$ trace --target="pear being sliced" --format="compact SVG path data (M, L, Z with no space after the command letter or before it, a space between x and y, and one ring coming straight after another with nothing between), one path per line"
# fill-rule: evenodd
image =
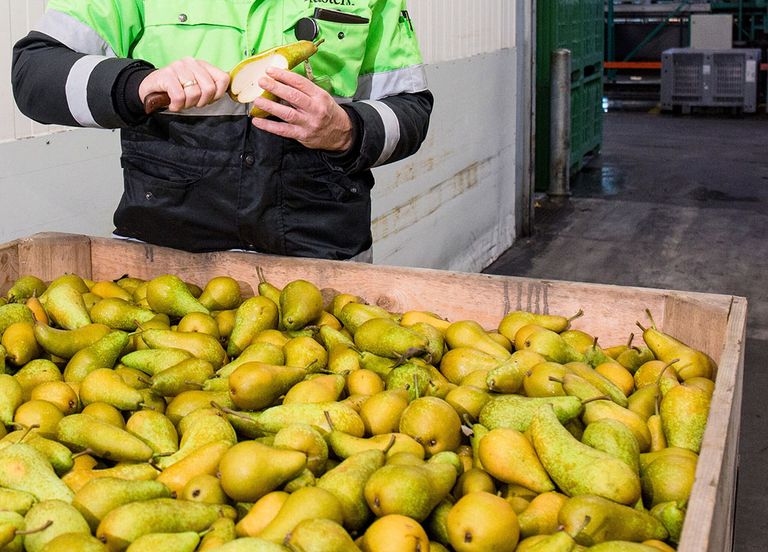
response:
M271 67L277 67L288 70L289 66L288 58L280 54L274 53L255 59L251 59L245 60L236 66L231 72L231 79L230 92L236 101L243 103L249 103L258 97L262 96L264 91L258 83L261 78L266 75L266 71Z

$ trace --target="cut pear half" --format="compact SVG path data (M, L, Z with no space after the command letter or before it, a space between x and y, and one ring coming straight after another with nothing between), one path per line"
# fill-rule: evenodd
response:
M289 69L289 60L284 56L277 53L273 53L255 58L251 58L243 61L233 68L230 73L231 77L230 93L237 102L244 103L249 103L263 95L265 91L259 84L259 80L266 75L266 71L272 67L277 67L285 70Z

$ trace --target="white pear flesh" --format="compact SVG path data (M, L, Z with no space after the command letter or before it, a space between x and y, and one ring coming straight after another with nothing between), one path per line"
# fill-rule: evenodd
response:
M278 67L282 69L288 69L289 64L287 58L280 54L272 54L264 57L245 61L238 70L233 70L232 80L230 87L232 93L240 103L250 103L265 92L258 83L261 78L266 75L266 71L271 67Z

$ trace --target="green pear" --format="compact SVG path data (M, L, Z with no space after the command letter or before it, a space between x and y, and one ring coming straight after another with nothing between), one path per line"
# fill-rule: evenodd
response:
M51 464L43 454L33 447L22 442L10 445L0 451L0 487L30 493L38 500L60 499L66 502L72 502L73 492L57 476Z
M590 552L658 552L658 547L636 542L612 540L600 543L586 549Z
M638 542L651 539L665 540L668 534L662 523L649 514L629 506L623 505L598 496L583 495L573 497L567 500L560 510L558 519L568 533L574 536L577 543L587 546L591 546L606 541L621 540L634 541ZM585 523L586 518L590 520Z
M243 301L239 282L233 278L228 276L218 276L209 280L205 285L201 294L197 299L205 307L211 311L216 311L234 309L238 308Z
M669 533L669 540L675 544L679 543L686 512L684 506L684 502L670 501L666 502L660 502L651 508L650 514L661 522Z
M249 362L239 366L229 375L228 382L230 397L237 408L255 411L275 404L278 398L284 394L307 375L306 369L299 367L274 365L257 362Z
M99 477L90 481L77 491L72 504L83 516L92 530L95 531L102 519L110 512L121 505L152 498L168 498L172 495L170 489L158 481L135 481L113 477Z
M414 400L428 394L431 378L431 374L426 365L410 360L390 370L384 378L386 390L393 391L406 391L409 401Z
M235 529L235 522L228 518L218 518L211 526L203 536L198 548L198 552L203 552L212 550L225 544L234 541L237 537Z
M668 445L672 447L686 448L696 453L700 451L710 407L711 397L707 392L697 388L677 384L663 394L659 407L659 413L661 417L661 423Z
M516 548L519 537L519 524L514 510L511 504L503 498L488 492L478 491L462 496L447 514L447 525L449 542L455 550L492 550L500 552L513 552Z
M697 459L689 457L674 455L667 455L658 458L643 468L641 472L641 482L644 502L651 507L655 506L660 503L672 501L681 502L688 502L695 478Z
M622 504L634 504L640 498L640 478L627 464L611 455L588 446L578 441L563 427L551 405L544 405L537 410L530 425L532 443L541 463L551 478L564 493L570 496L589 494L601 496Z
M191 312L201 312L209 314L209 310L200 303L191 292L187 284L177 276L170 274L165 274L152 279L147 283L146 292L146 300L151 310L177 318L180 318Z
M537 365L547 361L542 355L531 351L521 350L515 352L507 359L488 371L486 378L486 384L490 390L499 393L515 393L519 391L523 384L524 378L527 372Z
M218 407L233 408L234 406L227 391L219 392L215 391L193 390L185 391L174 397L168 402L165 414L175 426L183 419L193 412L200 409L209 409L213 406ZM217 406L211 404L215 402Z
M427 396L413 400L403 412L400 419L399 432L408 435L423 446L428 457L443 451L453 451L461 444L461 421L455 410L445 401L436 397Z
M33 494L24 491L7 488L0 488L0 511L12 511L22 515L24 515L37 500Z
M346 334L328 325L323 325L319 327L318 336L324 347L329 351L336 345L341 344L351 348L355 347L354 341Z
M524 433L530 425L535 414L541 405L551 405L559 421L564 423L579 416L583 409L581 400L576 397L565 396L549 397L526 397L518 395L500 395L491 398L480 411L479 422L488 429L505 428L511 428Z
M76 450L90 449L94 455L115 461L134 462L146 462L153 456L154 452L151 447L129 432L84 414L74 414L64 417L59 423L57 437L59 441Z
M444 545L449 545L449 540L447 522L447 515L455 502L452 496L448 495L433 509L422 525L427 532L432 542L438 542Z
M50 521L50 526L41 531L24 536L24 549L29 552L40 552L47 543L59 535L67 533L77 533L90 534L90 529L86 521L80 513L70 502L57 499L51 499L38 502L32 506L25 516L26 527L40 527Z
M304 487L292 493L286 500L272 521L258 534L259 538L282 544L288 536L300 522L312 519L327 519L340 524L344 521L344 510L341 503L334 493L321 487Z
M27 274L18 277L7 291L6 296L10 303L22 303L27 299L31 297L40 297L45 291L47 286L43 280L36 276Z
M272 343L262 341L258 341L247 346L238 356L222 367L217 371L216 375L222 378L229 376L239 366L247 362L262 362L268 364L285 365L285 356L282 348Z
M217 552L290 552L290 549L276 543L255 537L242 537L226 543L214 549Z
M626 397L619 387L596 371L588 364L584 362L570 362L563 365L567 372L577 375L584 379L598 389L602 394L607 396L619 406L626 407L628 403Z
M235 518L235 509L227 505L214 505L197 502L166 498L154 498L121 505L109 512L101 521L96 532L96 537L105 542L111 551L125 551L130 544L145 534L158 533L177 533L191 531L198 532L205 531L220 517Z
M15 411L24 401L23 388L17 379L13 376L6 374L0 374L0 423L4 425L10 425L13 421Z
M554 485L538 458L534 449L529 440L519 431L509 428L497 428L490 431L481 438L478 444L478 455L484 470L496 479L505 483L521 485L538 493L553 491Z
M158 533L145 534L139 537L127 548L127 552L154 552L160 550L167 550L175 552L194 552L200 541L200 536L197 532L191 531L185 531L186 532Z
M393 514L404 515L420 522L425 520L434 507L450 493L457 479L459 473L454 464L435 460L438 456L430 460L417 465L388 464L378 469L369 477L364 489L364 496L371 511L378 517Z
M524 341L523 346L523 350L529 350L540 354L549 360L563 364L570 362L579 362L584 361L584 356L567 343L560 335L543 327L532 332Z
M142 393L126 384L120 376L112 368L97 368L87 374L80 383L79 396L84 406L96 402L103 402L114 406L120 410L131 411L138 410L143 400Z
M241 441L230 448L221 459L219 469L222 488L229 497L236 501L249 502L254 502L269 492L276 489L299 474L305 468L307 461L306 455L298 451L276 448L253 441Z
M172 366L153 375L151 379L151 389L157 394L164 397L173 397L185 391L193 389L200 389L206 381L214 375L214 369L212 364L206 360L192 357L182 361Z
M303 423L315 426L325 431L331 431L327 416L331 419L334 429L359 437L363 436L365 429L359 414L352 408L344 403L336 402L326 403L300 403L274 406L255 414L254 418L264 433L275 433L288 425L296 423Z
M76 352L68 362L64 370L64 379L68 382L82 382L89 373L99 368L112 369L115 365L129 341L129 336L125 331L113 330L94 343Z
M102 324L114 329L118 329L128 331L134 331L142 324L147 322L155 317L156 313L153 311L130 303L122 299L116 298L105 298L96 303L90 310L90 316L93 323Z
M58 329L40 322L36 322L34 328L35 337L42 349L51 354L64 359L69 359L78 351L93 344L111 331L110 327L103 324L89 324L73 330Z
M133 351L124 355L120 358L120 362L125 366L138 370L150 376L153 376L183 361L193 357L191 353L185 350L174 348L162 348L160 349L141 349Z
M100 540L89 534L83 533L69 532L71 533L62 533L46 543L40 552L70 552L74 551L83 552L108 552L107 547Z
M427 350L428 339L411 329L402 326L390 318L372 318L359 326L355 332L354 337L355 346L362 350L367 351L383 357L394 358L424 354Z
M221 415L216 409L209 408L195 410L187 415L177 424L181 437L178 450L171 455L158 458L155 463L160 469L165 469L193 453L201 447L208 444L224 440L232 444L237 443L237 436L234 429L227 419Z
M358 328L365 322L374 318L392 318L391 313L378 305L372 305L359 302L349 302L343 306L336 316L342 323L344 328L350 332L354 336Z
M638 325L643 331L643 339L653 353L656 358L666 363L678 359L675 368L680 379L684 381L693 377L703 376L710 379L714 378L717 366L714 360L705 353L690 346L664 332L657 329L650 312L645 310L651 321L651 327L644 328L638 321Z
M285 543L291 550L300 550L304 552L359 552L359 548L355 544L350 535L340 524L330 519L322 518L306 519L298 523L286 537Z
M8 304L0 305L0 335L2 335L9 326L18 322L25 322L33 324L35 323L35 317L31 310L24 304L10 303Z
M133 413L126 422L125 427L126 431L138 437L150 446L157 455L165 455L172 454L178 451L179 445L179 436L176 428L167 416L154 410L140 410Z
M530 324L534 324L550 330L557 333L560 333L568 329L572 320L582 315L581 311L572 317L568 318L559 315L539 314L527 311L513 311L506 314L499 323L498 331L514 343L517 330L526 325Z
M307 462L306 467L316 475L318 476L324 473L329 454L329 447L323 434L316 428L307 424L295 424L285 427L276 433L272 445L277 448L294 450L302 452L307 456Z
M46 438L35 431L28 432L25 430L19 430L10 433L0 441L0 448L5 448L21 441L40 451L51 464L57 474L63 474L73 468L73 459L71 451L64 445L54 440Z
M356 533L361 532L370 521L372 514L366 502L364 494L365 486L371 475L385 464L386 452L382 450L372 449L350 455L337 466L323 474L317 482L317 487L330 491L339 501L342 507L344 527L351 532Z
M255 336L262 330L277 328L279 319L278 306L274 301L266 297L259 295L245 300L237 307L234 325L227 344L227 353L233 357L237 357L248 347Z
M25 528L26 524L23 516L15 512L7 511L0 511L0 546L4 552L23 552L23 536L27 533ZM32 530L41 530L39 527Z
M618 362L633 374L634 374L641 365L656 358L651 349L646 346L633 346L622 352L616 357L617 362Z
M216 371L226 362L227 355L220 342L214 336L198 332L182 332L170 330L154 329L149 329L141 331L141 336L145 343L152 349L180 349L186 351L195 357L206 360L212 364Z
M313 337L303 335L294 337L283 345L283 349L285 357L285 364L292 366L298 366L317 371L326 369L328 358L328 353L324 347Z
M57 286L50 286L46 292L47 297L43 304L50 319L63 329L72 330L91 324L92 322L83 298L83 293L74 287L69 285L62 284Z
M312 283L301 279L290 281L282 290L279 300L281 320L286 330L297 330L302 328L318 319L323 309L323 297L319 289Z
M445 331L445 341L449 348L468 347L480 350L496 358L500 361L506 360L512 355L509 351L491 338L483 327L477 322L473 320L462 320L451 323Z
M610 454L623 461L632 468L635 473L640 473L639 461L640 449L637 439L632 431L620 421L609 418L604 418L588 424L582 435L581 442L591 447Z
M590 424L596 421L604 419L614 419L622 423L633 432L636 438L641 452L645 452L649 450L651 442L651 435L646 421L629 409L624 408L609 400L595 400L585 404L584 412L582 419L585 424Z
M650 384L638 389L629 396L627 408L637 414L642 418L647 421L650 417L656 413L657 405L657 401L661 395L658 384Z

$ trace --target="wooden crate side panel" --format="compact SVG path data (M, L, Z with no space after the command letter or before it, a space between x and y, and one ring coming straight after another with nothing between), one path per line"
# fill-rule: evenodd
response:
M86 236L55 233L45 233L18 240L19 260L19 273L35 275L44 280L49 281L65 273L73 273L85 278L92 278L90 246L90 238Z
M717 361L723 351L725 340L728 335L729 314L731 309L732 296L709 296L705 301L693 295L683 293L676 295L671 295L665 305L663 329L688 345L704 351Z
M14 241L0 246L0 295L4 295L19 276L19 261L18 242Z
M732 550L735 501L736 475L738 468L738 450L740 426L746 329L747 301L738 297L733 300L724 339L725 345L719 359L719 370L697 467L695 481L687 511L679 552L726 552ZM701 530L709 526L709 532Z

